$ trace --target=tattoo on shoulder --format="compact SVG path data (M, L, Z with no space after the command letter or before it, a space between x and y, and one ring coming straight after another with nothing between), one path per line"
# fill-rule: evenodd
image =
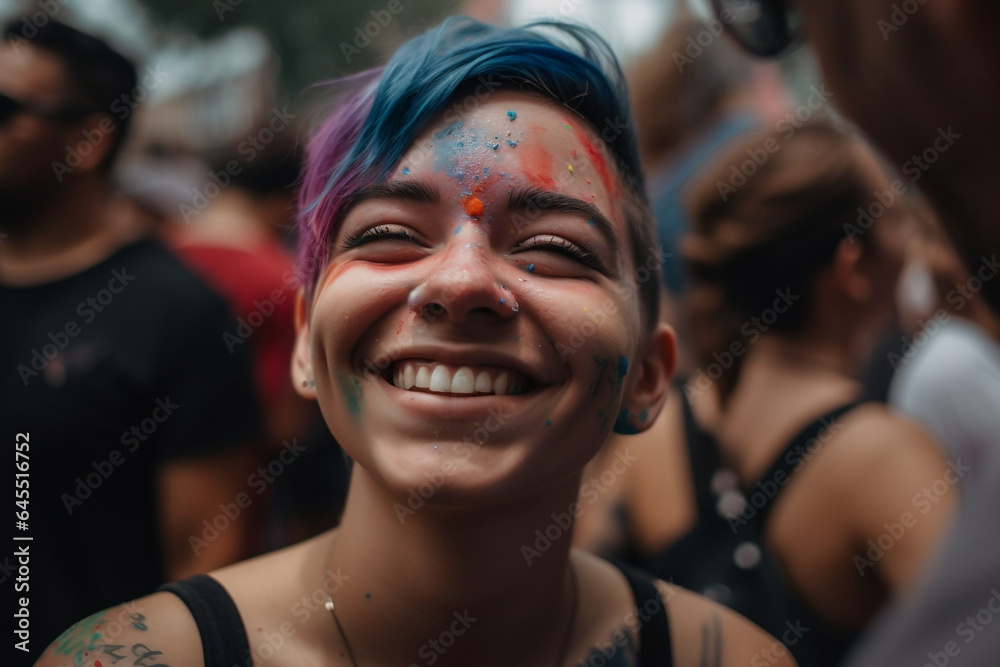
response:
M722 663L722 649L723 641L721 619L718 613L712 610L710 619L703 624L701 635L701 652L700 667L721 667Z
M52 644L54 654L72 657L75 665L83 665L85 659L92 659L94 667L101 667L122 663L123 667L171 667L159 661L164 652L152 649L143 643L115 643L127 628L140 632L147 632L148 622L144 615L123 607L118 610L117 618L111 618L112 609L96 613L74 624L60 635Z
M633 636L626 626L612 634L608 642L595 644L587 660L579 662L579 667L636 667L639 661Z

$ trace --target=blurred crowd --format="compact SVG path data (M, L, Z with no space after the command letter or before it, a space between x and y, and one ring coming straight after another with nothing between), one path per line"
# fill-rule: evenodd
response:
M1000 269L986 248L979 266L965 264L921 191L921 177L962 137L946 127L912 163L895 164L838 114L826 86L783 63L750 60L722 35L720 22L681 8L656 45L626 65L648 192L657 219L663 272L662 317L678 333L677 375L668 405L652 428L637 436L616 435L584 471L574 544L629 563L730 606L776 636L801 665L840 665L881 613L917 590L963 504L981 495L1000 422L1000 319L981 294ZM29 16L8 23L0 49L0 422L5 440L30 431L33 655L78 618L171 581L296 542L337 524L350 469L315 405L298 395L288 378L301 280L293 256L301 147L310 114L279 102L267 58L245 86L248 125L207 140L178 139L167 130L183 118L176 97L156 106L145 98L158 81L155 67L138 67L97 34Z

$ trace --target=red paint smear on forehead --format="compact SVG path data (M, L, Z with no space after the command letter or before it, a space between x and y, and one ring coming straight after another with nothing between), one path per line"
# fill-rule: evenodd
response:
M572 126L574 134L598 172L602 182L609 194L613 197L619 195L619 185L616 179L612 177L604 157L594 144L592 140L580 126L580 121L573 123L567 120L567 124Z
M554 190L556 186L552 173L553 157L538 141L529 143L522 141L516 150L520 151L521 167L525 177L532 185L544 189ZM543 131L542 128L532 128L539 132Z

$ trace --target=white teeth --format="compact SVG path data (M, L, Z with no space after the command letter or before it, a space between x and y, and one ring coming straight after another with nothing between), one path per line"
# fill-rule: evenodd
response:
M429 386L430 391L435 392L450 392L452 384L449 371L443 366L440 365L435 367L431 376Z
M472 370L467 367L461 367L455 373L451 382L451 392L458 394L470 394L474 393L474 376Z
M432 366L404 362L397 367L393 375L393 382L396 387L408 390L415 388L428 390L435 393L445 393L467 395L492 393L499 396L511 393L520 393L519 386L510 384L510 376L506 371L502 372L494 379L489 371L480 371L477 375L470 367L462 366L453 372L445 365L436 365Z
M493 390L496 395L500 396L506 393L508 382L508 374L503 371L496 379L493 384Z
M430 388L431 373L430 369L425 366L421 366L416 372L414 386L418 388Z

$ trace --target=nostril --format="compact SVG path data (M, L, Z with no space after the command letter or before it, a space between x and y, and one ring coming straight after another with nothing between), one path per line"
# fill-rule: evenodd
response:
M470 310L468 314L472 315L495 316L495 310L485 307L477 307Z

